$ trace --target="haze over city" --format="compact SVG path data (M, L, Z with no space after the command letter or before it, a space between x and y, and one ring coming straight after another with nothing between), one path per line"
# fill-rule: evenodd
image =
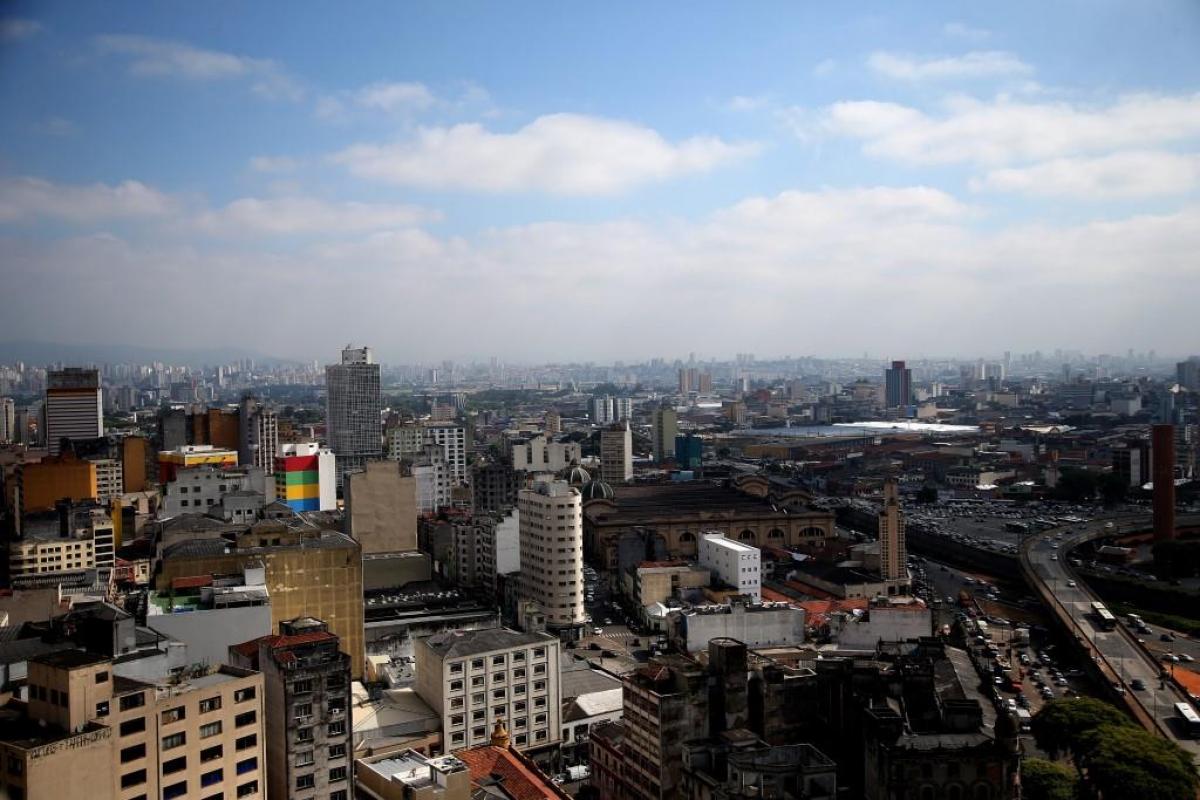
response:
M1200 219L1196 204L1200 163L1200 8L1190 2L1029 3L995 9L951 3L726 6L357 4L331 21L325 8L266 3L253 5L5 4L0 43L0 248L4 293L0 340L240 349L283 358L326 358L347 341L370 342L384 361L637 359L688 352L891 356L985 355L1061 347L1096 353L1138 349L1183 356L1194 346Z

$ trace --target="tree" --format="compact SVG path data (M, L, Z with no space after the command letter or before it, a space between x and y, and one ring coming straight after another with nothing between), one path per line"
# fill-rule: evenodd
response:
M1051 701L1034 717L1031 728L1035 741L1042 750L1054 757L1067 752L1077 757L1083 734L1102 725L1119 726L1133 726L1132 722L1114 706L1092 698L1081 697Z
M1076 800L1079 793L1079 782L1075 773L1065 765L1037 758L1028 758L1023 761L1021 768L1022 799L1027 800Z
M924 504L935 503L938 498L937 488L929 486L924 486L917 492L916 497L917 502Z
M1064 469L1059 478L1056 491L1061 498L1074 503L1081 503L1090 501L1095 496L1097 485L1097 477L1089 471L1080 469Z
M1102 725L1081 737L1082 763L1086 770L1086 785L1103 797L1128 797L1140 800L1170 800L1196 797L1198 778L1189 755L1173 742L1153 735L1137 727Z

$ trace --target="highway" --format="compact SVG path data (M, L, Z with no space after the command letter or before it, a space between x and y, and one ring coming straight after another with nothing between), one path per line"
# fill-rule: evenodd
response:
M1200 761L1200 742L1183 737L1174 720L1174 704L1189 700L1172 681L1162 679L1163 665L1146 651L1122 625L1111 631L1102 631L1094 621L1090 604L1098 599L1072 571L1066 561L1066 554L1072 546L1102 536L1147 529L1146 517L1135 522L1120 520L1113 529L1105 529L1106 519L1097 519L1068 533L1066 528L1049 530L1026 538L1021 553L1022 568L1032 585L1050 601L1051 609L1065 622L1114 685L1124 687L1124 698L1144 726L1157 730L1190 752L1195 760ZM1136 679L1146 687L1136 691L1131 686Z

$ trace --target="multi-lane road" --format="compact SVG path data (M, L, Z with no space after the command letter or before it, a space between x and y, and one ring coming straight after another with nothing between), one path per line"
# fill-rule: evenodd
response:
M1052 610L1066 622L1080 643L1097 662L1117 689L1142 712L1138 716L1200 759L1200 742L1188 738L1176 724L1175 703L1188 701L1187 696L1170 681L1163 679L1163 664L1143 648L1122 624L1109 631L1102 630L1093 613L1092 603L1098 599L1072 570L1066 560L1067 551L1074 545L1098 537L1146 527L1144 520L1139 523L1119 522L1111 529L1106 527L1107 520L1095 520L1068 533L1062 529L1048 531L1029 537L1023 547L1021 557L1024 570L1037 589L1052 598ZM1144 688L1134 689L1135 682Z

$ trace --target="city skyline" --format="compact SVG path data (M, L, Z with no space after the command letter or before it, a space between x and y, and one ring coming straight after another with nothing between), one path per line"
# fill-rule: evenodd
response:
M1001 15L949 4L865 5L851 14L764 4L731 17L713 4L680 11L626 6L622 15L582 9L365 5L332 30L319 11L271 6L209 10L14 4L0 21L5 68L0 87L7 108L0 174L0 233L7 255L0 273L21 302L6 304L0 341L48 328L62 341L158 342L170 348L195 345L195 324L180 324L180 305L200 316L210 346L240 346L250 322L269 312L273 324L258 328L255 347L282 358L307 359L345 341L369 341L391 362L498 357L527 363L562 358L560 337L572 336L572 358L615 361L663 352L722 351L731 339L754 351L862 352L889 341L890 356L985 350L1000 337L1012 351L1037 349L1049 329L1071 349L1188 351L1190 313L1200 296L1190 255L1199 243L1200 57L1200 10L1186 2L1163 2L1144 15L1129 5L1013 4ZM97 331L99 309L139 308Z

